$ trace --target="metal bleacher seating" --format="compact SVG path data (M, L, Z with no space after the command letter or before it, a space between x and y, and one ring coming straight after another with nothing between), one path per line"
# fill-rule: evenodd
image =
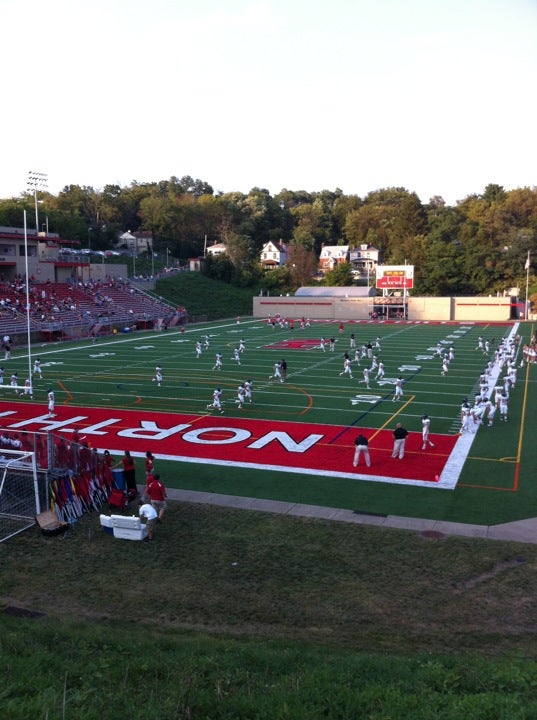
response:
M53 283L33 284L31 295L30 330L41 330L44 339L78 337L88 336L94 332L98 334L110 332L111 328L134 327L142 329L151 327L158 318L168 325L174 325L178 315L182 317L182 313L141 290L126 283L109 282L81 284ZM27 327L25 296L21 299L21 293L12 293L6 288L0 290L0 299L4 299L4 304L0 309L0 334L13 336L26 331Z

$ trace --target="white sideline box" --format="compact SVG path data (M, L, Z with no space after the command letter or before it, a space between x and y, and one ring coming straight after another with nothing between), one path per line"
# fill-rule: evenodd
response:
M147 530L146 525L142 523L139 517L135 516L129 516L113 515L109 517L101 514L100 519L101 525L105 528L112 528L114 537L118 539L122 539L135 540L139 541L144 539L147 534Z

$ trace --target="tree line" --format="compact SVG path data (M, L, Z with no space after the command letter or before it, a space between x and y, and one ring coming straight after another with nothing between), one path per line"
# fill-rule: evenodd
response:
M322 245L373 245L381 251L381 263L415 265L415 293L426 295L496 294L525 283L528 250L533 260L537 246L537 188L521 188L508 191L496 184L489 184L482 194L471 195L449 207L439 195L424 205L414 192L395 187L375 190L362 197L344 194L340 189L311 192L284 189L272 197L267 190L255 187L247 194L239 192L218 193L206 182L186 176L152 183L133 182L127 187L107 184L102 190L69 184L57 195L38 190L39 218L49 231L94 249L109 249L123 231L149 230L153 232L155 252L167 253L183 261L203 254L206 246L220 241L228 247L227 256L209 260L206 271L209 275L239 285L283 290L311 282ZM0 200L0 226L22 226L22 210L27 209L30 226L34 207L33 192L15 198ZM287 267L261 275L258 253L268 240L285 242L289 247ZM341 267L322 282L342 285L350 281L350 268Z

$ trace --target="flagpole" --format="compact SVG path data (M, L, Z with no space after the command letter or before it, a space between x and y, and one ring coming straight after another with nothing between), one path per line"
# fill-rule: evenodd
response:
M525 299L525 303L524 320L528 320L528 314L529 316L528 308L528 304L529 282L530 258L530 250L528 250L528 254L527 259L525 264L526 274L526 282Z
M26 210L23 211L24 221L24 233L25 255L25 279L26 301L26 316L27 334L29 379L30 381L30 397L33 397L32 361L31 352L31 338L30 315L30 304L29 281L28 245L27 228L27 223Z

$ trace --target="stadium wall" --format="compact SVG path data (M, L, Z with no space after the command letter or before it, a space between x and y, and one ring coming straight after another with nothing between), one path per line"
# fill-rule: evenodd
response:
M348 297L331 297L327 295L314 297L277 296L273 297L257 296L253 297L253 316L261 318L280 315L284 317L332 320L369 320L377 307L376 298ZM415 321L460 322L464 321L487 322L505 322L512 319L511 310L512 299L508 297L409 297L407 305L408 320Z

